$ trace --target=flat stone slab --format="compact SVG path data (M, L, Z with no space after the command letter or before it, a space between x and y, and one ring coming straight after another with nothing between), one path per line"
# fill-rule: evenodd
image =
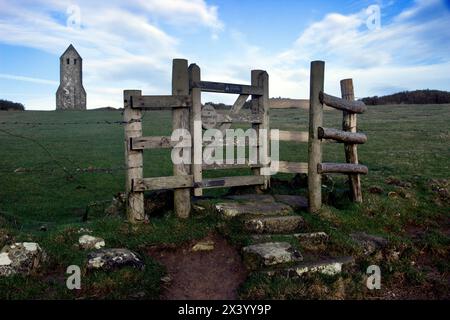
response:
M354 263L353 257L339 257L341 258L328 259L315 262L302 262L292 267L281 269L276 270L264 271L262 273L269 276L281 276L289 278L295 278L303 276L309 274L319 272L323 274L330 275L335 275L341 273L344 265L349 265Z
M225 198L240 201L269 202L275 202L275 198L271 195L265 194L247 194L243 195L234 195L228 196Z
M303 259L302 255L296 250L287 242L267 242L265 243L255 244L243 248L242 250L244 258L244 262L248 269L253 270L263 267L271 266L298 261L302 261Z
M295 210L304 210L308 208L308 200L306 197L295 195L274 195L275 200L282 203L286 204L290 206Z
M304 219L300 216L281 216L279 217L260 217L247 220L244 223L244 227L247 231L255 233L289 233L299 229L300 227L304 225Z
M304 233L282 234L260 234L254 235L253 234L252 239L256 241L270 241L271 237L272 237L295 238L303 243L305 242L312 243L324 243L328 241L329 237L325 232L314 232L312 233Z
M137 254L127 249L123 248L115 248L113 249L103 249L92 252L88 255L88 259L87 266L88 269L95 269L108 271L126 266L130 266L142 270L144 269L144 264Z
M215 208L218 214L225 218L233 218L239 216L247 215L256 216L279 216L292 214L293 212L291 207L285 204L275 202L271 203L267 202L254 202L248 201L243 203L235 202L224 202L216 204Z

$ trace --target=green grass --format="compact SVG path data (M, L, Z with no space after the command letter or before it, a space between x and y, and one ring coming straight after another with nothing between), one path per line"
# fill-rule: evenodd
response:
M169 215L152 219L151 224L136 228L129 225L119 217L106 217L102 212L115 194L124 190L123 126L113 122L123 120L120 112L97 111L81 112L0 112L0 243L4 232L18 241L31 240L40 242L51 258L41 274L28 278L0 279L0 298L134 298L133 293L142 292L145 298L157 298L159 293L159 277L165 271L157 264L146 257L147 270L140 274L129 269L107 274L86 274L86 289L79 293L68 292L61 278L69 264L84 264L86 253L72 248L78 237L77 228L87 227L106 240L108 247L127 247L143 254L149 245L164 243L179 243L204 236L218 224L213 216L193 217L185 221L179 221ZM368 112L357 117L359 130L367 133L369 141L358 148L360 162L369 167L369 175L362 177L364 204L358 205L344 201L325 207L319 215L303 214L311 231L326 231L332 236L332 252L346 254L357 254L357 250L348 235L356 230L386 236L395 245L404 244L407 248L404 260L395 263L385 262L382 267L395 279L396 272L401 272L420 282L424 274L409 263L424 249L434 257L432 262L442 273L448 272L448 234L442 228L442 221L448 221L449 203L439 204L436 200L437 194L429 189L429 179L450 179L450 105L408 106L370 106ZM281 281L251 277L244 286L241 297L291 298L304 285L293 282L288 285ZM271 129L307 131L308 115L306 110L271 110ZM152 150L144 152L144 173L146 177L171 175L170 150ZM171 116L170 112L156 111L144 115L144 135L171 135ZM307 144L281 143L281 160L301 162L307 161ZM324 150L324 162L344 162L343 145L325 145ZM339 128L343 117L340 112L326 111L324 117L325 126ZM246 244L250 240L234 226L229 226L227 233L235 244ZM249 174L248 170L228 170L206 173L206 177ZM412 183L412 187L408 189L386 184L385 180L390 176ZM333 177L333 192L345 189L345 177ZM413 224L425 232L419 239L413 239L407 229ZM377 185L384 189L382 196L368 193L368 187ZM352 288L347 295L355 298L362 297L362 292ZM89 206L89 222L82 222L82 218ZM210 195L220 195L225 191L219 189L206 193ZM94 168L114 168L111 172L98 171ZM397 192L398 197L387 197L388 192ZM125 278L129 280L127 286L118 286ZM290 179L291 175L279 174L280 179ZM296 297L316 296L310 292ZM13 172L18 168L25 168L26 172ZM49 231L39 231L43 224ZM358 280L356 275L352 283L353 288ZM295 190L303 195L306 190Z

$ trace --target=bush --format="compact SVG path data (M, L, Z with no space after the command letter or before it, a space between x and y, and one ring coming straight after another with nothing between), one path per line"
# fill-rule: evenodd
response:
M12 102L13 101L4 100L0 99L0 110L7 110L24 111L25 109L24 105L20 103Z

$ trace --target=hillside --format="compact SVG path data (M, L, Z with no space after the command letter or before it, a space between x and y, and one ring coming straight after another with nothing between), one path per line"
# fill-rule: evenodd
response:
M445 104L450 103L450 92L445 91L433 90L418 90L414 91L408 91L400 92L395 94L378 97L379 96L368 97L361 99L366 105L377 105L400 104Z

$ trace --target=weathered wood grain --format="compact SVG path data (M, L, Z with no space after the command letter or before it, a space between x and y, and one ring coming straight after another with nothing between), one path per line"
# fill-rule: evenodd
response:
M142 92L138 90L124 90L124 111L123 115L125 124L124 128L125 146L126 180L127 206L127 214L128 220L132 223L142 222L145 218L144 205L144 194L141 192L134 192L132 188L132 181L143 177L143 154L142 150L131 150L130 139L142 137L142 111L139 109L132 109L130 105L131 105L133 97L138 97Z
M153 95L149 96L133 96L132 99L133 102L131 107L134 108L153 110L163 110L175 108L186 108L190 107L192 103L190 96L186 95L178 95L162 96Z
M354 202L361 203L363 200L362 195L362 191L360 177L361 176L353 174L354 175L349 175L349 182L352 198ZM343 111L343 117L342 126L344 131L350 132L354 134L357 132L357 115L353 113ZM341 95L344 100L353 101L354 99L354 88L352 79L346 79L341 81ZM346 162L349 163L358 164L359 160L358 161L357 145L355 144L346 143L344 146L345 152Z
M188 64L187 60L183 59L173 59L172 82L172 94L176 96L180 95L185 96L189 95L189 87ZM178 189L174 191L174 209L177 216L181 218L188 218L191 210L190 191L189 187L184 189ZM172 111L172 126L173 130L178 129L185 129L190 131L190 120L189 109L185 108L174 108ZM185 176L190 174L190 164L173 164L173 170L174 176Z
M322 61L314 61L311 63L310 86L310 99L309 122L308 162L308 185L309 211L315 213L321 209L322 202L321 185L322 187L321 176L317 170L318 164L322 162L322 149L321 142L318 136L318 128L323 125L323 105L319 97L320 92L322 92L324 88L324 77L325 63Z
M226 177L218 178L204 179L198 187L201 187L205 189L219 188L239 186L243 186L262 185L264 184L264 176L235 176L233 177Z
M158 177L153 178L149 178L133 179L133 191L147 191L167 189L187 188L191 188L194 184L192 175L184 175L180 176Z
M358 164L344 163L319 163L317 167L317 172L321 174L330 173L354 174L366 174L368 173L368 169L366 166Z
M343 99L329 95L321 91L319 94L320 99L321 103L340 110L353 113L357 113L360 114L365 112L366 108L365 104L361 101L352 101Z
M197 82L191 82L191 88L200 88L204 92L228 93L233 94L258 95L263 95L264 92L262 88L257 86L252 85L252 86L247 85L226 83L206 81L201 81Z
M367 140L367 136L363 133L351 132L339 130L331 128L327 128L319 127L319 132L318 133L319 139L332 139L338 142L348 143L355 144L364 144Z

